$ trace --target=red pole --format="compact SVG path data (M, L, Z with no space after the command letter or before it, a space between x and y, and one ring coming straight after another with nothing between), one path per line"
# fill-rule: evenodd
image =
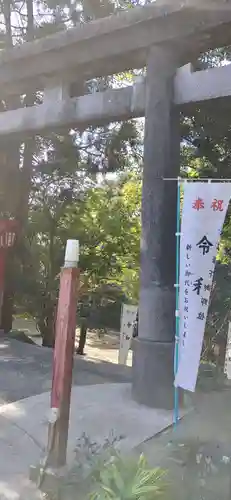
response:
M78 242L74 240L68 240L65 258L65 263L60 275L60 288L56 324L56 332L53 365L53 376L51 396L51 418L49 432L48 445L49 465L56 467L65 466L68 435L70 403L72 380L73 357L75 342L76 315L77 299L77 292L79 284L79 269L77 268L78 258ZM72 253L69 258L68 251L71 246ZM73 248L76 255L73 256Z
M7 253L8 249L12 247L15 243L17 233L19 229L17 221L9 219L0 219L0 325L2 321L2 310L4 293L5 283L5 277Z

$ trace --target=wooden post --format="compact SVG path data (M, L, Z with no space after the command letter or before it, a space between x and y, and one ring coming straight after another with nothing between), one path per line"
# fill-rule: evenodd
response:
M53 366L53 376L51 398L51 415L49 428L48 445L48 461L50 466L55 467L65 466L68 435L70 404L74 347L75 341L77 294L79 283L78 254L78 242L75 240L68 240L65 257L65 263L60 275L60 288L57 315L56 324L56 333Z
M135 398L139 403L158 408L172 409L173 405L173 380L174 376L173 363L175 328L174 324L175 318L175 261L176 201L177 183L164 180L164 178L176 178L179 174L179 155L180 147L179 124L179 112L173 102L174 92L174 77L177 66L177 60L174 53L167 49L160 47L151 47L147 62L145 126L143 184L142 215L141 260L139 319L138 337L134 341L133 372L133 393Z

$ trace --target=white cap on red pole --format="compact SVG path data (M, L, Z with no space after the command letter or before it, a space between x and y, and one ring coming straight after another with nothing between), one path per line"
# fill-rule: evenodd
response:
M78 266L79 258L79 241L77 240L68 239L66 245L65 256L64 263L64 267L76 267Z

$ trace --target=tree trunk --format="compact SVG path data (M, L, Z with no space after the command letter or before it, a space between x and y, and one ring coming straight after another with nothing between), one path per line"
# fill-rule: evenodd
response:
M54 332L51 330L53 329L48 327L50 326L45 326L43 327L42 342L42 346L45 347L54 348Z
M37 324L41 335L42 337L42 346L47 347L53 348L54 346L55 338L54 331L54 327L53 314L51 315L47 316L39 320Z
M20 225L20 233L19 237L21 237L22 231L27 221L28 213L28 203L30 190L32 167L34 138L31 138L26 141L24 149L24 155L23 166L20 177L21 181L18 187L18 193L17 200L13 200L13 209L12 213L18 221ZM10 331L12 327L13 317L14 293L11 276L10 275L6 281L6 288L4 292L3 299L1 327L6 333ZM10 149L6 167L10 174L9 177L10 184L12 180L12 170L18 171L20 159L20 142L18 146L15 144L13 148L13 157L12 154L12 149ZM7 47L12 47L13 43L12 38L11 15L11 6L9 0L4 0L4 17L6 29L6 33ZM34 25L33 4L33 0L26 0L27 10L27 41L32 40L34 36ZM9 110L19 106L17 104L20 100L18 96L14 96L6 102ZM34 96L30 94L27 98L27 105L33 104ZM14 257L14 252L12 252L12 260ZM15 252L17 252L17 248L15 248Z
M12 330L13 318L14 299L14 295L12 291L10 290L5 290L3 297L2 311L1 324L0 328L7 334L8 333Z
M84 355L84 348L86 343L87 329L87 322L85 319L81 321L80 333L79 344L76 352L80 355Z
M46 295L46 302L44 302L44 307L41 313L37 319L37 325L39 330L42 337L42 346L49 347L53 348L55 343L55 332L56 308L56 304L48 298L50 297Z

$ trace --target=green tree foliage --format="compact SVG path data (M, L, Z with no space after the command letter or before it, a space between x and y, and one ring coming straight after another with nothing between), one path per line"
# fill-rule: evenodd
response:
M117 123L96 128L64 130L58 134L52 132L46 135L0 142L0 215L16 217L21 224L22 234L8 268L6 296L10 297L11 305L14 289L21 301L37 318L48 344L53 342L51 333L57 296L59 268L62 263L65 242L68 237L79 238L81 245L81 265L87 290L91 292L111 283L119 287L129 300L138 301L140 214L140 177L122 177L120 172L138 171L142 154L142 123L129 121L122 124ZM94 0L38 0L16 1L2 0L0 4L0 17L2 29L0 33L0 48L16 44L85 22L108 15L119 9L132 8L138 3L125 0L119 2ZM231 177L231 132L229 107L226 102L209 102L183 111L181 117L181 171L183 176L206 177ZM220 329L213 321L217 316L224 319L228 317L222 305L224 293L228 294L229 284L225 287L222 273L229 269L231 252L231 210L226 219L222 240L223 253L220 257L220 265L217 269L208 325L208 338L213 338ZM115 86L124 85L124 81L131 81L132 72L85 81L81 77L71 85L71 96L77 96ZM210 52L194 63L197 69L221 64L222 59L230 60L230 48ZM42 101L42 93L34 95L14 96L1 100L1 111ZM229 304L226 300L226 308L229 312Z
M88 273L89 284L91 288L109 280L123 287L126 294L130 292L126 288L126 280L123 271L131 269L138 274L139 257L140 223L141 182L135 175L127 179L122 177L122 179L106 183L99 187L94 188L89 191L83 203L79 204L77 209L72 207L66 212L65 223L68 219L70 234L74 237L78 237L82 245L82 259L81 268Z
M65 245L68 238L79 239L81 248L80 257L81 279L85 295L101 298L106 295L115 295L112 291L114 286L116 294L120 289L128 300L137 300L139 267L140 221L141 183L139 177L132 175L119 177L110 182L105 181L98 185L83 190L78 175L64 173L62 178L59 171L58 182L56 178L56 169L52 174L50 169L49 174L40 174L42 184L35 187L33 202L30 209L23 265L18 266L18 272L16 276L17 298L18 304L35 317L39 328L43 336L45 345L53 345L53 324L59 284L59 272L63 262Z
M132 168L140 161L141 147L139 133L134 122L120 123L95 128L64 130L59 134L51 133L45 136L23 137L18 140L0 141L0 212L2 217L14 217L19 221L21 230L20 240L12 255L7 275L3 317L7 321L2 325L5 330L10 329L14 291L17 272L17 268L24 270L28 265L26 261L28 238L27 231L31 232L31 219L34 225L41 223L41 205L47 206L47 217L44 231L48 233L46 243L50 249L51 254L56 253L56 225L67 205L96 184L99 175L105 178L109 172L116 172ZM2 0L0 7L0 42L2 47L10 47L28 40L42 37L62 29L70 28L80 22L87 22L92 19L109 15L116 9L124 8L128 3L115 3L109 0L85 0L81 2L66 0L20 0L16 1ZM80 78L71 85L71 96L77 96L114 85L114 77L105 77L86 82ZM1 100L1 109L6 110L41 102L42 93L14 96ZM49 304L49 281L55 279L51 262L49 278L43 285L44 303ZM42 255L41 262L48 257ZM29 229L26 228L29 217ZM47 270L48 264L43 264ZM37 219L35 224L35 210Z

